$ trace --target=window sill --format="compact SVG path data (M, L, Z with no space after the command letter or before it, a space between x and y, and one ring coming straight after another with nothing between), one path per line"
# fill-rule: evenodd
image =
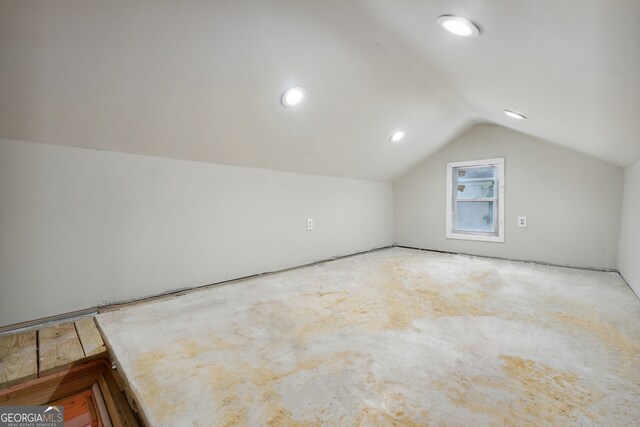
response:
M446 238L449 239L467 240L476 241L481 241L499 243L504 243L504 236L479 235L473 234L469 234L455 233L451 232L446 234Z

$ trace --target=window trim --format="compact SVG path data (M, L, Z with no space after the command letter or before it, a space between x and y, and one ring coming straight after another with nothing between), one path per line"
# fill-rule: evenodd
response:
M504 170L505 158L493 158L493 159L453 162L447 163L446 188L446 239L453 239L504 243L504 213L505 209L504 194ZM476 166L497 166L496 177L498 191L497 192L497 210L495 207L498 217L498 235L469 232L463 233L454 231L455 217L455 208L453 188L453 169L459 167L473 167Z

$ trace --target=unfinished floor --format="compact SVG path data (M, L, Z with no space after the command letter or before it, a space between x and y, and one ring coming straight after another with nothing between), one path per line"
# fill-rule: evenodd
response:
M393 248L199 291L167 300L133 306L98 315L97 320L118 363L150 425L438 425L597 425L636 426L640 424L640 302L617 273L606 273L397 248Z

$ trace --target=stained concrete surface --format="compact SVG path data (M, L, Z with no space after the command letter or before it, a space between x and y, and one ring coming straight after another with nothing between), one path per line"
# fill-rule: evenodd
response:
M473 257L394 248L276 274L263 276L162 301L143 304L101 314L97 318L142 410L153 426L268 425L432 425L455 426L484 425L581 425L634 426L640 424L640 302L617 273L587 271Z

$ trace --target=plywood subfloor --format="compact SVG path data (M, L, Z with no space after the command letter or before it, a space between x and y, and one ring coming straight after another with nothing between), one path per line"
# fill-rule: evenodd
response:
M218 425L595 425L636 426L640 424L640 303L618 274L587 271L394 248L305 268L261 277L153 303L138 305L98 315L97 320L148 421L155 426Z

